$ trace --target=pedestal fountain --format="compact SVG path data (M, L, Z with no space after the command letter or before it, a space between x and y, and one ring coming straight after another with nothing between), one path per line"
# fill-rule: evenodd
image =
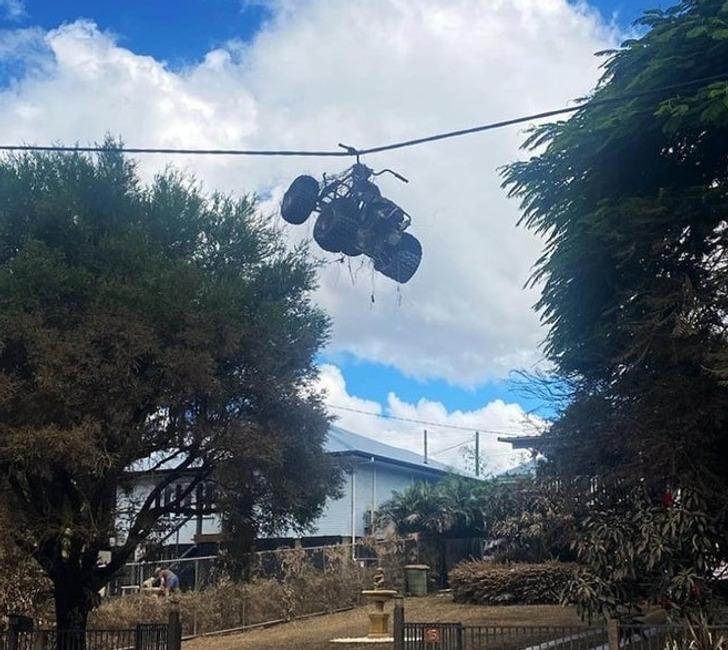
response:
M369 622L369 631L367 637L333 639L332 643L345 643L349 644L358 643L379 643L392 642L393 638L389 631L389 612L385 610L385 605L397 595L397 590L383 589L384 579L384 570L380 567L375 571L373 589L362 590L361 594L366 598L367 602L374 605L374 610L368 612Z

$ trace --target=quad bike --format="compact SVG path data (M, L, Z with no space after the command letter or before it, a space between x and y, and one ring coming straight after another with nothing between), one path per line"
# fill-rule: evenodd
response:
M382 197L379 189L369 178L385 173L390 173L402 181L408 181L392 170L386 169L376 172L359 162L337 176L325 176L321 185L314 177L306 175L298 176L286 191L281 204L281 213L284 220L293 224L303 224L313 212L319 212L313 229L313 238L320 247L328 252L341 253L353 257L364 254L373 260L375 270L400 283L408 282L416 271L421 261L422 249L420 242L405 230L409 227L411 219L407 213L389 199Z

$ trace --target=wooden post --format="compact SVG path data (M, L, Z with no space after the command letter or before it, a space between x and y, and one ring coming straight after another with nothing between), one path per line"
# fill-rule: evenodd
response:
M14 624L10 624L8 628L7 637L7 650L18 650L18 635L19 637L18 629Z
M404 598L401 596L396 596L394 600L393 623L393 650L404 650L405 646L404 641L404 624L405 620L404 615Z
M619 635L619 624L618 619L614 618L608 618L607 622L608 644L609 650L620 650Z
M179 610L174 604L168 615L167 650L181 650L181 640L182 634Z

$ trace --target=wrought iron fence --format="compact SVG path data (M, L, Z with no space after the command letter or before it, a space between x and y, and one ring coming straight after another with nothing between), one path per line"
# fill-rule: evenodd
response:
M589 650L607 643L607 628L590 626L518 626L466 625L455 623L404 623L404 650L411 650Z
M728 648L728 626L712 626L695 628L675 625L639 625L615 627L616 638L610 646L608 626L495 626L465 625L458 623L414 623L406 622L401 628L400 638L395 625L395 649L400 650L617 650L616 642L620 650L687 650L693 648Z
M132 629L109 629L67 630L61 631L40 629L23 631L11 630L0 632L0 650L173 650L169 645L168 624L141 624Z

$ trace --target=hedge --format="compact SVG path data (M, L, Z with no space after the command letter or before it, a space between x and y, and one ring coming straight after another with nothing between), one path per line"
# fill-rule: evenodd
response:
M574 565L556 562L537 564L498 564L480 560L464 562L454 567L448 576L455 602L491 605L558 604L564 587L573 576L575 569Z

